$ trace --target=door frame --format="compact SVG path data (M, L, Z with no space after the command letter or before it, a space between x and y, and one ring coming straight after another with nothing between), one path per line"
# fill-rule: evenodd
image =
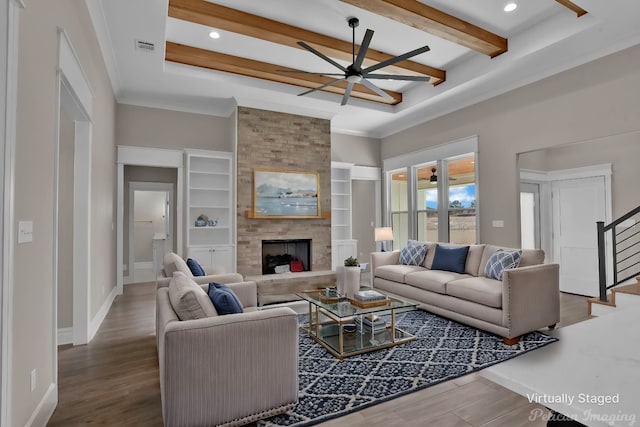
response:
M612 222L612 163L594 165L554 171L544 171L525 169L520 169L520 182L540 183L541 245L547 256L548 263L556 259L553 248L554 246L552 230L552 224L553 212L551 188L553 182L557 181L583 179L599 177L604 177L605 197L605 223ZM613 266L611 257L607 257L606 261L607 279L609 282L612 277ZM612 244L609 236L606 236L605 243L605 250L608 254ZM518 197L518 219L519 217L520 208Z
M135 235L133 226L134 222L135 191L153 191L169 193L169 201L171 209L174 207L175 200L174 193L174 184L170 183L156 182L149 182L129 181L128 209L129 231L129 255L128 259L129 267L129 271L128 280L122 283L125 284L134 283L135 279L135 272L134 235ZM167 225L170 231L169 240L173 246L174 233L173 226L173 217L171 217Z
M534 240L535 244L538 248L542 248L541 228L541 220L542 216L541 209L541 185L537 183L520 181L520 195L524 192L534 194ZM518 247L522 247L522 229L521 231L520 246ZM522 207L520 204L520 214L522 213ZM520 215L520 220L522 221L522 215Z
M184 207L183 203L184 181L184 150L176 150L129 146L117 145L117 223L116 246L116 291L118 295L123 294L123 282L124 212L124 167L128 165L135 166L164 167L177 169L176 202L176 246L175 250L178 255L182 255L183 225L182 220Z
M0 119L0 139L2 140L0 150L0 160L2 164L2 174L0 178L3 191L0 201L0 233L2 237L0 272L1 281L0 290L0 425L12 425L11 411L12 357L10 350L13 332L13 263L15 231L14 216L14 193L17 102L18 72L18 59L19 11L25 7L23 0L0 0L0 28L6 29L0 33L0 94L1 110Z
M91 290L91 196L92 118L93 92L68 36L64 29L58 29L59 43L58 60L59 64L56 83L56 101L54 172L53 253L53 270L54 296L53 325L55 364L55 377L57 383L57 359L58 251L59 157L60 144L59 137L60 120L59 113L63 108L75 123L74 141L73 230L73 345L87 344L92 339L90 306Z

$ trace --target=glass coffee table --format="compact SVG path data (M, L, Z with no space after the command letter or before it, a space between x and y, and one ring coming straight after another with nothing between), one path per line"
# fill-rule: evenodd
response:
M390 297L383 301L372 303L362 303L339 296L329 295L323 289L298 293L297 295L309 303L309 323L306 329L310 336L322 345L332 354L340 359L358 354L398 345L414 340L414 336L396 327L396 314L417 309L417 304Z

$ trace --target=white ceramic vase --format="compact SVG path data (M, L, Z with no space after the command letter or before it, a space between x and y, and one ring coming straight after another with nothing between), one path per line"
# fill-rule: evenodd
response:
M336 266L336 288L339 295L345 295L344 283L345 277L345 267L343 266Z
M360 285L360 266L350 266L348 267L344 267L345 272L344 275L344 294L349 298L353 298L354 294L359 291Z

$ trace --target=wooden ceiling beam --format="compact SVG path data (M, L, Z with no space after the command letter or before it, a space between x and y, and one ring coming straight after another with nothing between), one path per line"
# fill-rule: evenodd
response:
M170 42L166 42L166 48L165 59L168 61L257 78L309 88L314 88L335 80L331 77L302 74L294 74L278 72L277 70L286 70L293 71L293 69L277 65L225 54ZM393 105L400 103L402 99L402 93L385 90L394 100L388 101L361 85L357 84L353 88L350 96L362 99ZM346 88L346 82L342 81L321 90L328 92L343 95Z
M587 11L579 6L573 2L569 0L557 0L555 1L576 13L578 18L588 13Z
M303 41L330 57L351 62L352 58L352 43L265 18L202 0L169 0L168 15L171 17L280 44L296 48L301 48L296 42ZM445 71L409 60L405 60L383 69L389 73L400 74L430 76L430 83L436 85L445 81L446 77ZM364 63L365 67L393 58L395 56L373 49L369 49ZM350 31L345 22L345 32L350 35Z
M508 43L507 39L453 16L436 9L416 0L341 0L343 2L386 17L447 40L492 57L502 54L508 50Z

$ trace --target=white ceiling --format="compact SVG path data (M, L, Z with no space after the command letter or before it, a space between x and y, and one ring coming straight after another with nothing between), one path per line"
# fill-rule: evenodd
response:
M394 106L352 98L346 106L340 106L341 95L319 92L297 97L305 88L183 65L164 61L164 44L169 41L308 71L336 72L323 61L306 51L224 31L218 41L208 38L211 28L167 17L168 0L86 0L88 5L118 102L218 115L228 115L236 105L321 117L331 118L332 131L367 136L382 137L625 48L640 43L640 2L636 0L574 0L587 14L579 18L571 11L553 0L516 0L518 8L509 14L502 11L507 0L421 0L426 4L507 38L509 51L492 59L487 56L389 19L335 0L221 0L209 1L351 42L352 33L345 20L353 15L360 19L360 25L356 30L356 44L360 43L367 28L375 30L370 48L398 55L428 44L432 50L411 59L416 62L446 70L446 81L435 87L427 83L375 81L383 88L403 92L403 101ZM155 52L135 50L135 40L155 43Z

